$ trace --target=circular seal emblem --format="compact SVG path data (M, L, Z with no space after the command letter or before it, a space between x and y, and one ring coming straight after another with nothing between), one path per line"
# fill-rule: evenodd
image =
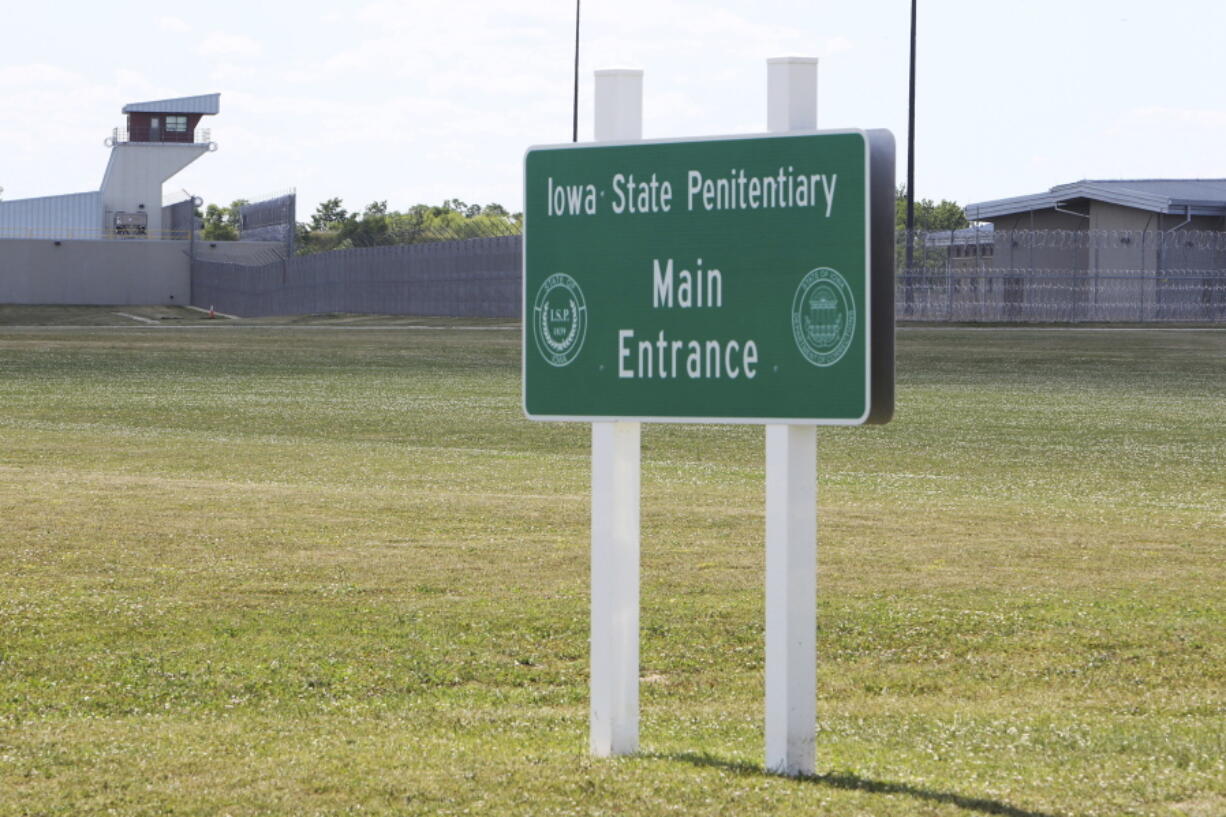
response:
M854 336L857 318L853 293L847 281L835 269L823 267L808 272L795 291L791 314L794 340L800 352L811 364L821 367L831 366L841 360L849 348Z
M538 289L533 306L533 331L538 351L551 366L560 367L568 365L577 357L584 343L587 326L587 309L582 292L577 282L570 276L564 273L556 273L546 278Z

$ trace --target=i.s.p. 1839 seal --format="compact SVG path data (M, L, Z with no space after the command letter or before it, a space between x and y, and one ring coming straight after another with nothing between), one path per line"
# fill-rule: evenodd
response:
M851 345L855 333L857 318L855 302L851 288L842 275L832 268L821 267L807 273L795 291L791 313L793 336L799 351L812 365L827 368L842 359Z
M538 289L534 302L532 318L534 336L538 350L547 363L556 367L566 366L578 356L584 343L587 327L587 309L580 286L572 277L564 273L556 273L547 277Z

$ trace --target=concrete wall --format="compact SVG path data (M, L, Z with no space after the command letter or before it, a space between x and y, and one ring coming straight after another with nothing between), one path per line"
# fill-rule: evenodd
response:
M9 239L0 241L0 303L33 304L139 305L144 304L189 304L191 295L190 242L186 240L67 240ZM279 244L255 242L218 242L216 247L196 241L197 257L215 260L246 261L274 257Z
M188 304L190 296L190 277L187 241L111 240L64 240L58 245L50 240L9 239L0 242L0 303L128 305L147 304Z
M283 261L285 253L284 243L277 241L224 241L210 242L196 238L193 251L197 260L245 264L261 264Z
M1161 214L1103 202L1091 202L1088 229L1099 231L1111 230L1137 232L1138 240L1134 242L1130 235L1127 242L1111 242L1090 248L1089 269L1143 270L1152 272L1156 270L1157 244L1156 240L1146 241L1148 231L1159 231L1175 224L1163 226Z
M149 237L160 237L162 230L162 184L189 164L208 151L207 145L198 144L150 143L118 143L113 146L102 184L102 194L104 209L104 225L112 226L115 212L147 213L147 228Z

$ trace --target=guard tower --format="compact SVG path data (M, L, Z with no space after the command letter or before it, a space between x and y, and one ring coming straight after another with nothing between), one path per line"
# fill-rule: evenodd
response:
M132 103L124 106L122 112L127 118L126 126L114 129L107 143L111 148L111 154L101 187L104 232L113 232L117 237L157 237L162 235L162 184L206 152L216 150L216 144L210 140L210 131L198 127L202 117L219 113L220 94L205 95Z

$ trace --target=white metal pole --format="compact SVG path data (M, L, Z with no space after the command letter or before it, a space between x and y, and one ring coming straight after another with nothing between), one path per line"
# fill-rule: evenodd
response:
M640 424L636 422L594 422L592 426L590 701L590 751L597 756L633 754L638 748L640 532ZM607 69L595 71L595 140L600 141L628 141L642 138L642 71L634 69Z
M765 432L766 482L766 581L765 760L768 771L793 776L815 773L816 714L817 466L816 428L809 426L768 424ZM816 129L817 97L817 58L785 57L768 60L768 130L775 132Z

